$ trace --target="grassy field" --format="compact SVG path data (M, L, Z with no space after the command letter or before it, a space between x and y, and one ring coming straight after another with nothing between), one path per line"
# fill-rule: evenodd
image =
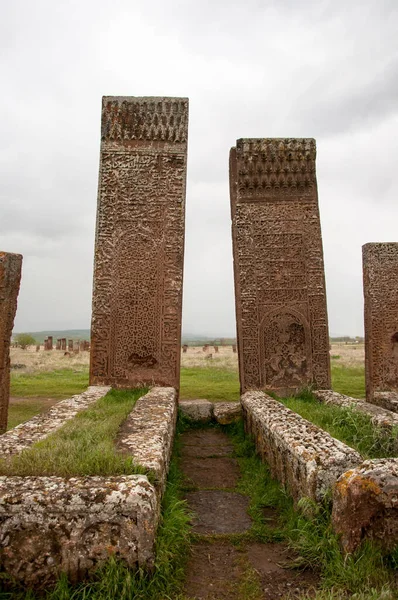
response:
M39 371L32 373L27 373L13 372L11 376L11 382L10 391L12 397L37 398L46 398L63 399L82 392L88 387L88 368L83 370L65 369L50 371Z
M65 356L63 351L37 352L32 348L25 350L11 348L11 363L20 367L11 371L11 394L12 400L9 412L9 428L45 410L50 405L49 400L56 401L82 392L88 386L89 352L83 352L70 356ZM182 353L180 397L185 399L206 398L211 401L239 401L238 355L232 352L232 347L219 347L219 352L215 353L211 346L205 353L201 347L190 347L187 353ZM363 346L333 345L331 350L332 360L332 374L333 390L360 398L365 397L364 360Z

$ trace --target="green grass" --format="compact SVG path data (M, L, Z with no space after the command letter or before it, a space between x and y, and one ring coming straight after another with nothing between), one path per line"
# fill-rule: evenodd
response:
M34 416L43 412L49 408L49 403L45 400L37 398L36 400L10 404L9 408L8 417L8 430L23 422L30 419Z
M181 368L180 391L180 397L184 399L189 399L204 398L213 401L239 401L240 397L239 377L237 372L213 367L191 367L191 368Z
M0 461L0 471L1 475L38 476L56 475L65 477L76 476L110 475L129 474L139 472L144 472L142 468L134 464L132 458L117 453L115 449L115 439L120 425L131 411L138 398L147 392L144 388L130 391L112 390L89 408L77 414L75 418L67 422L62 428L9 461Z
M332 379L332 387L334 391L356 398L365 398L365 372L364 367L348 367L341 365L332 363L331 369Z
M280 399L286 406L306 419L330 433L335 438L356 449L365 458L384 458L396 456L398 428L388 429L375 426L371 421L371 417L352 408L348 408L323 404L316 400L310 392L305 392L294 398Z
M330 503L327 498L322 506L305 498L300 501L295 510L291 498L271 476L268 466L264 464L256 454L253 442L244 433L243 424L240 423L223 428L231 437L242 474L239 486L241 490L250 495L249 513L253 520L252 534L256 535L258 541L264 542L284 538L297 553L297 558L293 566L297 568L311 568L318 572L321 578L320 585L321 589L316 596L320 600L339 600L345 598L358 598L358 600L369 600L397 598L393 582L398 564L398 551L389 556L384 555L379 548L369 543L364 543L355 553L345 556L341 553L337 536L333 533L331 523ZM266 507L272 507L278 510L280 517L279 527L271 531L261 510Z
M18 397L36 397L34 398L44 397L58 399L63 399L82 392L87 388L89 377L88 368L83 367L81 370L67 369L37 372L32 374L12 372L11 374L10 395Z

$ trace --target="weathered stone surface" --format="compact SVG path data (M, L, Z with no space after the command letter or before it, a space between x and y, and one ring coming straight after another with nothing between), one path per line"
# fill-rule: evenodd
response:
M398 285L398 243L369 243L362 246L363 256L363 273L365 324L365 363L366 395L368 402L374 402L374 393L389 391L398 392L398 326L397 307Z
M203 423L212 421L213 411L213 404L205 399L197 399L193 400L179 400L179 408L183 415L189 419L193 421L201 422Z
M7 428L9 398L10 378L10 363L9 350L15 315L17 307L17 300L20 284L22 261L22 255L2 252L0 252L0 434L4 432Z
M273 474L291 493L295 500L307 496L317 501L321 499L342 473L362 462L362 458L356 451L330 436L329 434L298 415L264 393L253 391L244 394L241 398L246 429L254 437L257 450L263 459L268 463Z
M395 413L398 413L398 392L373 392L373 403Z
M328 327L322 245L315 168L316 148L314 139L240 139L230 153L230 184L237 326L240 380L242 392L252 389L271 389L283 396L312 383L319 388L330 388L330 365Z
M65 424L65 422L73 418L79 412L85 409L100 398L104 396L111 388L107 386L90 386L87 391L68 399L59 402L50 408L47 412L40 414L8 431L0 437L0 456L4 458L18 454L30 447L35 443L47 437Z
M213 410L214 419L221 425L225 425L233 423L241 419L242 415L242 409L240 403L234 402L218 402L214 403Z
M55 477L0 477L0 568L25 585L37 589L55 581L61 572L65 572L72 581L80 580L100 566L112 555L124 560L129 567L154 567L154 544L159 512L159 501L155 490L145 475L111 477L86 477L66 479Z
M376 540L384 549L391 550L398 544L398 459L366 460L358 467L343 474L338 480L334 488L332 519L334 529L341 537L342 546L346 552L353 552L364 539Z
M331 404L355 409L366 414L371 418L373 423L378 426L390 429L394 426L398 426L398 415L391 411L367 402L357 399L329 390L319 390L313 392L316 398L321 402L327 404Z
M90 382L128 388L143 384L179 387L185 200L188 118L188 98L122 97L104 97L102 105L101 151L94 275L91 352Z
M119 450L132 456L135 462L145 468L155 473L157 489L162 493L165 486L173 445L177 416L177 396L175 388L167 388L155 387L147 394L139 399L123 425L119 435L117 445Z

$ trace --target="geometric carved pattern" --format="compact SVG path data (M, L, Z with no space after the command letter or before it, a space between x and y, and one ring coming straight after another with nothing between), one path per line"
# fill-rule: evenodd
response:
M310 384L323 388L330 388L330 367L328 327L322 244L315 169L316 147L314 139L240 139L230 153L230 186L235 287L240 379L242 392L251 389L270 389L284 396Z
M21 274L22 260L22 255L2 252L0 252L0 433L4 433L7 428L9 398L10 376L10 365L9 348L17 305L17 299L19 291Z
M185 204L188 114L188 100L181 98L104 97L102 107L101 152L95 251L90 380L92 384L108 384L120 387L132 387L143 383L179 387Z
M398 243L368 243L363 246L363 272L365 323L365 356L366 394L368 401L372 403L374 392L393 391L398 392Z

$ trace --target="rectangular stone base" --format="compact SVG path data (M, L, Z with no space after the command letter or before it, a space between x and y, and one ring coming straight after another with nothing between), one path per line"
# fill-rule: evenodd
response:
M252 391L244 394L241 398L246 430L254 436L257 451L269 465L272 473L290 492L296 501L305 495L319 502L341 474L362 462L362 458L356 451L330 436L329 434L287 408L281 403L262 392Z
M59 477L0 477L0 568L11 577L29 587L41 588L57 580L61 572L65 572L72 583L81 580L113 556L122 559L130 567L143 567L151 569L154 563L154 544L160 508L156 490L143 475L107 477L80 477L67 480Z

